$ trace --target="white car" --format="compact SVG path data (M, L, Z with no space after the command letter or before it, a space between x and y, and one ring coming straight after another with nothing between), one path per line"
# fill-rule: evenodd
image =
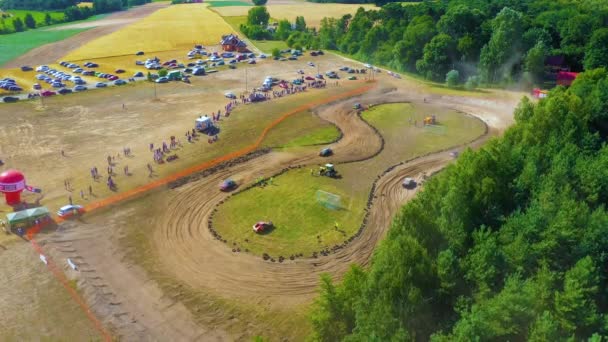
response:
M69 204L71 205L66 205L60 208L57 213L58 216L63 218L72 216L80 214L84 212L84 210L83 206L79 205L75 205Z
M365 64L363 65L367 68L371 68L373 67L369 64Z

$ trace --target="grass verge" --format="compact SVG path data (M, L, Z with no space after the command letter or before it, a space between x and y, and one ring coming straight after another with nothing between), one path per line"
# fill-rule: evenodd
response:
M302 253L309 257L313 252L328 248L345 240L356 232L362 219L365 197L351 197L348 190L340 186L339 180L325 177L311 175L310 168L302 168L274 178L270 184L264 187L256 187L235 196L219 208L214 223L224 238L248 249L252 253L260 255L266 253L271 255L288 257ZM341 208L334 210L325 207L315 199L319 190L335 194L341 197ZM256 234L252 229L252 225L259 220L272 221L275 228L266 233Z
M309 111L305 111L294 115L278 125L275 130L271 131L264 141L263 145L269 147L294 147L315 145L333 142L339 137L340 133L338 129L333 125L320 119L320 118Z

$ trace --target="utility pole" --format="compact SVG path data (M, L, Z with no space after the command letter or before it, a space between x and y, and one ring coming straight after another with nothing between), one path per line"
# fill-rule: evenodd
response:
M249 92L248 91L248 71L246 66L245 68L245 93Z
M157 94L157 83L154 81L153 80L154 84L154 98L157 99L158 99Z

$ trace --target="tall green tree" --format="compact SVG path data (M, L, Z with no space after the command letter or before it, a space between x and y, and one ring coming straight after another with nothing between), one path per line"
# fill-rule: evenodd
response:
M595 68L604 67L608 67L608 28L604 28L598 30L594 32L590 40L588 45L585 50L584 65L585 69L588 70Z
M440 81L452 67L453 63L453 58L455 54L455 48L453 39L449 36L445 34L439 34L432 39L429 43L425 45L422 59L418 60L416 63L416 69L428 79L438 81Z
M270 15L267 10L266 7L262 6L255 6L248 11L247 20L247 24L250 25L256 25L265 26L267 25L270 18Z
M459 82L459 77L460 79L459 72L456 70L450 70L446 75L446 84L447 86L452 88L457 86Z
M482 48L480 58L480 71L483 79L488 82L498 82L507 79L511 76L513 67L519 63L521 54L521 38L523 31L523 17L521 13L506 7L504 7L492 22L492 35L489 42Z
M543 42L539 42L532 48L527 52L524 59L524 63L525 71L529 73L533 78L534 82L541 82L543 78L544 74L545 63L545 59L548 55L548 49Z
M470 36L475 40L480 39L481 29L481 25L484 19L485 19L483 13L478 9L465 5L455 5L448 10L439 20L437 23L437 28L440 33L444 33L449 35L455 39L458 39L466 35Z
M24 31L24 25L21 19L19 18L14 18L12 21L12 22L15 32L20 32Z
M557 312L560 325L569 334L586 332L585 336L597 329L600 318L595 300L597 293L599 283L599 279L596 268L592 259L588 256L578 261L574 267L566 272L563 291L556 293L555 300L555 307Z
M275 35L276 38L282 40L286 40L289 36L292 30L290 21L284 19L279 21L278 24Z
M432 17L427 15L414 17L403 33L403 39L397 42L394 48L394 55L397 62L401 67L402 70L413 70L415 67L416 61L422 57L424 51L424 47L436 34L435 24Z
M295 30L303 32L307 30L305 29L307 28L305 18L302 16L297 16L295 22Z
M24 18L24 22L27 27L31 29L35 28L36 27L36 23L31 13L27 13L25 17Z
M52 22L52 18L50 14L48 13L46 13L44 19L44 21L46 25L50 25Z

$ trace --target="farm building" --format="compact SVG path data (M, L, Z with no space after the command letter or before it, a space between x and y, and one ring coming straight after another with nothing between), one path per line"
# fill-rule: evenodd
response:
M248 52L247 45L245 42L238 38L238 36L234 34L230 34L226 35L223 35L221 40L220 43L222 46L223 51L227 51Z
M558 72L556 81L557 85L568 86L570 86L577 76L579 74L575 72L561 71L559 72Z

